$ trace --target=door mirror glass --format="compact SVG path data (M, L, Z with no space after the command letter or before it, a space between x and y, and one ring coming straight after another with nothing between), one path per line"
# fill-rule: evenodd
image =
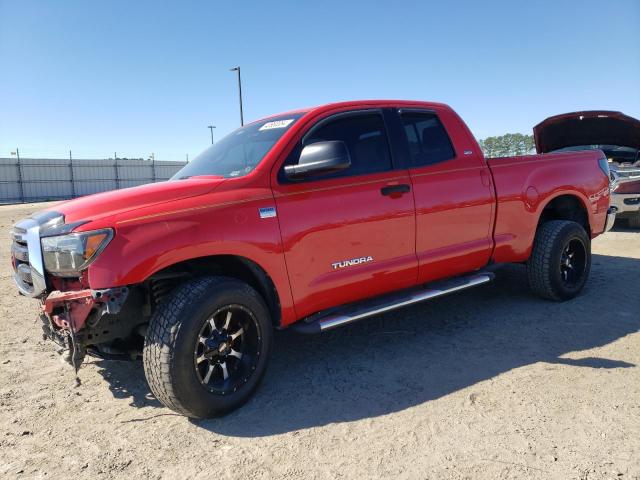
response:
M301 152L299 159L298 164L285 166L285 175L292 180L304 179L310 177L324 175L347 169L351 164L350 154L346 145L343 141L322 141L306 145Z

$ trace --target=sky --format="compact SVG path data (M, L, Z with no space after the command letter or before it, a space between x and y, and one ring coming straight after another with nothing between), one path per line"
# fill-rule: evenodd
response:
M530 133L533 126L548 116L575 110L610 109L640 118L640 0L468 1L261 1L69 1L0 0L0 158L19 148L21 157L68 157L70 149L74 158L142 157L169 160L192 158L211 143L209 125L215 125L214 138L218 139L239 125L237 78L229 69L240 64L242 71L245 122L283 111L337 101L360 99L406 99L445 102L457 110L477 138L516 132Z

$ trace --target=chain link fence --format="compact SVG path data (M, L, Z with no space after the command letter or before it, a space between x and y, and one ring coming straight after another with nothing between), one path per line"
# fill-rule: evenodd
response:
M66 159L0 158L0 203L20 203L68 199L95 193L167 180L185 165L186 161L167 161L135 159L110 159L100 160Z

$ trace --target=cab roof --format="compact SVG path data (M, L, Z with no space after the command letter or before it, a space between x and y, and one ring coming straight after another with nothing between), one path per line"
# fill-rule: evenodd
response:
M438 108L451 108L447 105L442 103L434 102L415 101L407 100L356 100L352 101L335 102L278 113L261 118L255 121L263 121L271 118L278 117L290 114L298 114L317 113L325 111L343 108L358 107L366 108L375 107L383 108L384 107L403 107Z

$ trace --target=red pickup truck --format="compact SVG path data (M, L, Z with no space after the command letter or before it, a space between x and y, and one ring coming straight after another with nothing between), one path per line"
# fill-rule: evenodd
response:
M12 260L19 292L41 300L44 335L66 346L71 363L78 369L86 353L110 359L141 356L151 391L167 406L185 415L201 418L222 414L246 402L263 376L271 348L273 329L291 327L301 332L319 332L389 310L488 282L493 278L493 266L507 262L526 263L531 290L545 299L566 300L580 293L590 271L590 240L610 228L615 216L610 210L608 161L599 150L486 160L464 121L446 104L406 101L356 101L296 111L259 120L234 131L184 167L170 181L93 195L64 202L17 223L13 230Z

